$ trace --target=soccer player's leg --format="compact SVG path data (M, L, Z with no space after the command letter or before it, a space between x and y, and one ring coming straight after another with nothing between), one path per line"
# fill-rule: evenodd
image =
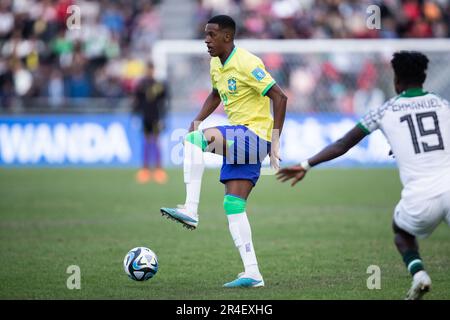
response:
M428 292L431 288L431 280L424 268L423 262L420 256L416 237L410 234L404 230L398 227L394 220L393 224L393 228L395 236L395 244L402 257L405 264L413 279L411 287L407 293L406 298L408 300L418 300L422 298L424 294Z
M151 173L149 167L151 147L150 140L150 136L152 129L152 123L149 121L144 119L142 122L143 128L143 136L142 155L143 155L142 162L142 166L140 170L136 174L136 181L141 184L148 183L151 179Z
M395 236L395 244L408 270L413 278L411 287L406 296L407 300L417 300L422 298L424 294L431 290L431 279L425 270L422 258L420 257L417 237L424 238L430 235L445 216L440 197L435 199L431 199L424 201L406 201L402 198L396 207L393 222L393 229Z
M153 131L150 136L151 146L151 150L153 157L155 170L153 174L154 180L159 184L163 184L167 183L168 176L162 165L160 143L159 139L160 135L160 124L158 120L154 120Z
M186 187L186 199L184 205L178 205L177 208L160 208L162 215L181 223L187 228L193 230L198 226L199 219L198 214L198 208L200 197L202 178L204 170L204 165L203 152L215 152L222 153L224 140L220 131L216 128L210 128L203 131L192 131L186 135L184 143L184 159L183 164L184 180Z
M251 228L247 217L246 208L247 199L251 191L259 179L262 161L270 150L270 143L261 139L252 132L243 126L236 126L225 135L227 143L227 153L224 158L224 163L221 170L220 181L225 184L226 190L224 200L224 209L228 220L230 232L235 245L239 251L245 270L234 280L225 284L224 287L232 288L237 287L260 287L264 286L264 281L259 270L255 250L253 245Z
M249 180L230 180L226 182L226 194L224 198L224 209L228 220L230 232L235 245L239 252L245 269L244 272L240 273L236 279L230 282L224 284L224 287L230 288L239 287L260 287L264 286L264 281L258 267L256 255L253 244L250 224L246 212L246 200L253 187L253 182Z

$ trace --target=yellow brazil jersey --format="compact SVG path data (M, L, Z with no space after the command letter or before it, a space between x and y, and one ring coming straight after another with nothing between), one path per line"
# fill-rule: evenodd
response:
M245 125L261 138L270 141L273 127L273 119L270 110L270 99L265 96L269 89L275 84L274 80L266 70L261 59L244 49L235 47L223 65L218 57L212 57L210 65L210 69L212 85L214 89L218 90L228 118L231 125Z

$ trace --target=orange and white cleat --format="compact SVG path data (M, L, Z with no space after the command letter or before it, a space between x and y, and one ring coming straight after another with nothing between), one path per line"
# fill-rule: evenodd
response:
M431 280L427 273L423 270L421 270L414 275L411 288L408 292L406 297L405 300L421 300L425 294L431 290Z

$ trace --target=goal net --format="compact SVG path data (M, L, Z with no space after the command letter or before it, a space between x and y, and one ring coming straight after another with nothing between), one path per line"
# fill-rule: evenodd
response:
M237 46L242 47L259 56L264 62L267 69L289 97L288 112L325 112L359 114L372 107L379 105L394 95L393 86L393 73L389 63L393 52L400 50L418 50L428 55L430 61L425 88L449 99L450 95L450 40L442 39L415 39L397 40L241 40L236 42ZM158 42L154 48L152 58L155 64L157 77L166 80L170 87L172 111L191 111L198 110L211 89L209 73L209 58L204 41L194 40L164 40Z

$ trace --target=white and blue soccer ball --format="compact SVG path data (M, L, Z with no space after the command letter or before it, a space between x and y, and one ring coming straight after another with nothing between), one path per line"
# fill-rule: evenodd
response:
M148 248L144 247L137 247L130 250L125 257L123 262L124 270L128 276L132 279L136 281L143 281L147 280L151 278L157 273L158 269L158 262L156 254Z

